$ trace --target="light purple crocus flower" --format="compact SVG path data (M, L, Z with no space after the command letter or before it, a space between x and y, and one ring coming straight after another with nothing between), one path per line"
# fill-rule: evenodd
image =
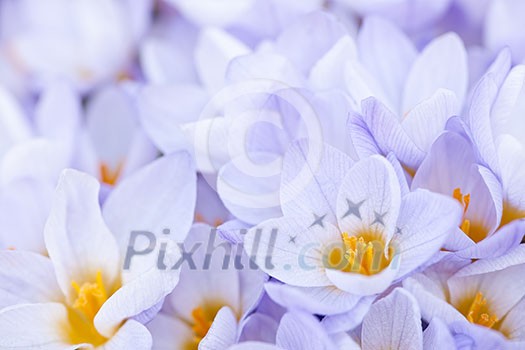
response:
M525 182L520 174L525 173L525 167L522 162L524 145L520 140L523 127L523 120L520 110L519 97L525 82L525 66L519 65L511 68L510 50L503 50L498 56L473 91L471 104L464 119L464 123L454 123L453 129L463 134L471 140L475 147L480 163L490 169L502 184L503 196L502 194L503 209L501 222L502 226L515 220L525 218Z
M216 187L213 178L210 185L217 188L219 195L227 208L239 220L252 224L281 215L278 195L281 156L295 139L306 137L325 139L343 150L347 141L344 129L337 126L343 123L351 103L344 92L326 89L318 93L316 86L330 61L329 52L337 46L344 52L356 53L352 41L343 25L331 15L321 12L315 12L303 17L289 26L272 42L255 52L248 50L230 35L217 29L203 32L195 52L197 71L207 94L214 95L205 107L195 88L190 95L180 93L179 85L174 85L170 93L166 88L154 86L146 87L141 97L143 122L145 129L162 151L187 148L195 155L198 170L205 174L218 175ZM211 64L208 60L220 53L220 60ZM310 36L314 28L317 33L315 37ZM174 104L175 98L185 100Z
M412 189L423 188L455 198L463 206L464 210L462 223L450 238L445 247L465 258L481 258L502 255L520 243L525 229L525 221L515 221L507 225L502 222L502 216L503 208L501 183L489 169L479 164L476 151L472 144L461 135L451 132L444 132L434 143L416 173L412 183Z
M132 59L132 54L137 42L149 26L153 2L149 0L115 1L78 1L72 4L62 0L54 0L45 4L36 4L31 1L3 2L0 11L2 15L0 30L3 34L0 43L2 59L14 73L25 94L40 89L54 79L59 78L69 80L79 91L88 91L98 84L115 78L127 68Z
M99 183L89 175L73 170L65 170L60 179L44 234L48 257L21 250L0 252L1 305L0 318L0 346L4 348L47 349L71 349L75 348L120 349L127 347L146 349L151 348L151 336L142 322L147 322L155 308L180 280L178 270L163 271L155 267L156 255L140 256L126 267L130 232L134 230L147 230L157 238L158 244L153 250L158 256L159 247L183 240L191 226L195 196L194 169L186 153L163 157L129 178L113 191L101 211L99 203ZM166 229L171 230L170 236L165 235Z
M153 335L153 349L206 349L215 350L226 349L237 342L241 334L246 318L259 302L267 276L261 271L251 265L241 249L237 251L235 246L217 236L212 227L204 224L195 224L184 243L184 251L191 256L181 268L180 282L166 299L160 312L148 326Z
M525 265L525 245L520 245L505 255L497 258L480 260L471 264L463 260L459 260L452 256L447 256L421 273L409 278L402 284L411 291L420 304L423 319L431 321L437 318L442 320L447 324L457 340L467 338L476 349L522 349L525 340L523 336L525 327L522 315L525 304L525 284L518 276L522 276Z
M265 221L250 230L245 238L245 249L265 272L293 287L294 294L305 295L303 309L319 314L341 314L353 309L363 297L373 298L426 262L441 248L449 233L459 224L462 210L456 200L420 189L402 196L400 183L393 166L384 158L375 155L354 163L347 155L327 145L309 145L304 141L295 144L285 157L281 190L283 217ZM321 150L316 159L316 150Z
M367 18L358 36L358 50L360 61L348 62L345 71L347 90L355 100L359 113L352 115L349 122L349 132L358 154L363 157L372 154L387 154L392 151L409 172L416 170L434 140L444 129L449 118L460 113L466 97L468 78L466 53L463 44L458 36L452 33L445 34L435 39L426 46L421 53L417 52L410 41L393 25L379 18Z
M80 141L76 147L73 166L96 176L103 185L105 191L109 192L117 183L138 169L154 160L159 153L143 130L139 117L139 111L135 100L137 87L132 84L119 84L109 85L97 91L87 102L85 112L85 122L78 132Z

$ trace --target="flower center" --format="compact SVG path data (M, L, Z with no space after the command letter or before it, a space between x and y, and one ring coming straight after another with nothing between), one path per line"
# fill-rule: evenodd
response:
M100 165L100 178L103 183L113 186L116 184L121 174L123 166L123 163L121 162L117 165L115 169L112 169L110 166L103 162L101 162Z
M517 219L524 218L525 218L525 211L515 207L507 201L504 201L503 206L502 219L501 217L500 227L502 227L511 222Z
M498 318L494 315L491 314L487 305L487 300L483 296L482 292L478 292L474 298L467 311L466 316L469 322L473 323L490 328L494 327L494 324L498 322Z
M453 192L453 197L464 207L463 214L463 221L461 225L460 224L460 229L476 243L486 238L488 231L484 228L482 224L477 222L472 221L466 218L466 216L470 203L471 198L470 194L463 194L459 188L455 188Z
M102 306L110 296L104 284L101 272L98 271L94 282L86 282L81 285L74 281L71 284L77 295L76 299L68 308L69 323L68 334L72 343L87 343L98 346L106 342L107 338L99 334L94 325L94 318Z
M385 243L382 238L368 233L360 235L351 236L346 233L342 233L343 246L342 249L338 247L331 250L328 259L328 267L339 269L345 272L350 272L368 275L377 274L386 268L390 263L394 254L393 246L389 245L387 252L385 252Z
M193 337L192 341L188 343L185 349L190 350L198 349L198 345L207 334L214 320L216 315L223 305L219 303L214 305L205 304L194 309L191 314L192 318L190 324L191 322L191 328L193 332Z

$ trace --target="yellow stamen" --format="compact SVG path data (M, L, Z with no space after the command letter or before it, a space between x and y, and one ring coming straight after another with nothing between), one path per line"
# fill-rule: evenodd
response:
M213 222L208 222L206 218L201 214L199 213L195 213L194 220L197 223L206 223L212 225L212 226L217 227L223 224L224 222L222 219L218 218L214 219Z
M87 282L80 286L74 281L71 282L72 286L77 293L77 298L73 304L73 308L82 312L87 318L92 320L103 304L108 299L108 295L103 281L101 272L99 271L96 275L96 283L91 283Z
M102 182L112 186L116 184L121 174L123 166L123 163L121 162L117 165L116 169L111 169L106 163L102 162L100 165L100 177Z
M453 198L454 198L460 202L464 208L464 213L465 215L467 211L470 204L470 194L463 195L459 187L453 190Z
M471 198L470 194L463 194L459 188L455 188L452 195L463 207L463 220L459 228L476 243L484 239L487 235L488 231L481 222L473 222L469 219L466 218Z
M80 286L75 280L70 283L77 296L70 306L68 315L69 323L67 329L67 333L70 339L74 343L88 343L97 346L103 344L108 340L98 332L94 325L94 318L102 306L110 296L106 288L103 280L102 273L98 270L94 282L85 282Z
M342 233L343 249L332 249L328 257L328 268L337 268L346 272L353 272L368 275L372 275L380 272L390 264L394 253L392 246L389 246L387 255L385 252L385 244L382 239L368 233L355 236L351 236L346 233Z
M482 292L478 292L476 295L469 308L466 316L469 322L473 323L490 328L491 328L498 322L498 318L490 313L487 304L487 300L483 296Z
M192 315L194 323L192 329L198 342L204 338L208 332L214 320L208 320L202 307L198 307L192 311Z
M191 314L192 318L190 322L193 333L193 339L189 342L188 342L184 348L186 350L197 350L199 344L202 340L207 334L214 321L215 317L218 312L224 305L223 303L213 303L211 304L207 303L194 309Z

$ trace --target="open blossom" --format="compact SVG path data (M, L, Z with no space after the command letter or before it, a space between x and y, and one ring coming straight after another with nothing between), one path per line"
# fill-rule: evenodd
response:
M191 253L191 258L182 268L179 282L173 291L166 299L160 313L148 326L153 335L153 349L211 349L215 350L226 349L239 339L247 316L255 307L260 299L267 276L261 271L251 266L241 250L236 252L237 248L214 234L210 234L210 226L196 223L184 243L185 252ZM223 252L218 255L217 250Z
M178 281L178 271L161 271L143 261L141 265L132 264L129 270L124 269L125 245L128 225L133 224L154 231L155 225L177 228L183 231L173 233L173 239L183 239L187 232L183 227L191 223L193 210L169 210L160 216L155 214L146 221L136 215L138 209L142 210L143 202L155 206L162 205L167 198L157 197L161 193L171 198L175 194L185 193L189 203L195 200L194 185L192 191L191 164L185 154L176 154L160 160L132 178L112 194L106 203L103 217L99 202L99 183L88 175L72 170L66 170L61 177L50 214L45 229L45 243L49 257L23 251L2 251L0 257L2 285L0 289L3 309L0 313L1 332L0 345L4 348L40 348L44 345L52 349L88 347L115 349L132 346L139 349L148 349L151 345L151 335L141 323L148 314L140 315L156 305L171 291ZM163 171L167 171L173 167L183 170L186 166L186 178L179 178ZM151 192L141 197L135 197L140 186L148 186ZM133 198L144 201L140 203L133 202Z
M504 256L492 259L486 259L470 264L449 256L421 273L407 279L404 284L414 295L421 307L423 318L428 321L438 318L447 323L456 337L466 336L480 349L490 349L499 348L519 349L524 345L523 330L524 324L521 316L524 305L525 285L518 277L524 268L524 246L519 246Z
M474 144L479 156L480 162L491 170L501 182L503 191L503 202L502 223L509 223L516 219L525 218L524 198L525 194L525 183L520 175L525 172L525 167L521 161L523 157L523 143L519 134L523 127L522 108L519 102L520 94L525 83L525 66L519 65L512 67L509 50L503 50L489 68L487 72L474 89L471 106L466 115L464 130Z
M345 313L354 307L362 297L377 295L431 258L442 246L448 235L460 222L461 208L455 200L425 191L417 191L401 196L400 184L394 168L386 159L376 156L361 160L354 165L346 155L326 145L317 164L308 164L303 157L307 153L305 143L297 143L287 155L285 162L281 195L285 215L281 218L268 220L251 229L244 240L247 254L253 254L257 263L265 272L313 297L319 305L313 307L325 314ZM306 181L298 183L296 177L307 173Z
M447 34L432 40L419 55L407 38L392 25L380 19L371 18L366 20L358 38L358 51L364 58L362 63L358 61L348 63L346 70L347 90L357 103L357 108L349 122L350 135L359 155L380 154L386 155L393 151L410 173L417 168L434 140L445 128L448 119L459 114L465 101L467 90L468 75L465 49L459 37L452 33Z
M412 182L412 188L423 188L450 196L457 200L463 207L463 216L461 224L451 237L446 248L455 251L461 256L467 258L481 258L501 255L520 243L525 229L523 221L504 222L502 217L503 207L503 191L501 183L489 169L480 165L473 145L466 139L458 134L451 132L445 132L437 139L416 173Z

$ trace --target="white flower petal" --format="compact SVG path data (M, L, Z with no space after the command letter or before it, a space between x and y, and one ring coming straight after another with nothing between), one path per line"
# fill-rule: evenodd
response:
M324 228L318 226L308 227L311 223L306 223L303 219L282 218L268 220L248 231L244 246L247 253L257 264L259 268L272 276L292 285L308 287L327 286L332 284L325 275L325 263L330 249L341 243L341 235L335 227L327 223Z
M48 258L35 253L20 251L0 251L0 292L2 295L0 302L0 309L15 303L19 304L28 303L60 302L63 301L63 295L57 283L52 263ZM11 299L13 303L7 303Z
M322 220L336 225L336 202L339 188L343 179L351 168L353 162L346 154L326 144L317 146L304 140L294 144L287 152L284 159L280 194L282 210L285 216L311 217L313 223L318 218L323 218ZM316 152L320 157L311 157L309 152ZM309 159L319 160L314 165ZM312 146L317 149L312 150Z
M108 226L117 238L123 256L129 245L134 243L130 241L132 231L147 231L155 236L154 251L146 256L134 256L135 262L131 264L128 278L132 278L153 265L162 241L168 240L182 242L190 229L193 220L196 197L196 176L192 160L186 152L180 152L165 156L151 163L122 181L113 191L104 203L103 214ZM169 230L169 234L163 234L165 230Z
M61 175L50 214L44 232L46 246L54 266L58 282L63 292L68 298L72 297L74 291L71 285L73 281L80 285L86 282L94 282L97 273L101 272L106 286L113 286L119 277L120 259L116 240L104 223L98 201L99 185L97 181L89 175L73 170L67 169Z
M57 303L44 303L42 304L22 304L12 307L3 309L0 313L0 347L3 349L21 349L72 350L79 347L68 343L64 332L64 328L68 321L66 308L63 304Z

